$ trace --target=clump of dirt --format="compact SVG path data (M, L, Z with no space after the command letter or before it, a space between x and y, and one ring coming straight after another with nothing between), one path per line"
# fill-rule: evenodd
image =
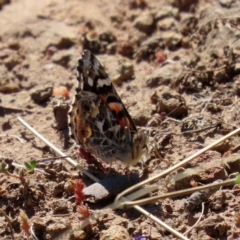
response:
M14 0L0 2L0 133L1 152L0 167L0 239L28 239L32 236L39 239L177 239L166 230L134 209L108 210L102 209L112 202L116 193L100 192L104 196L99 199L92 198L96 193L89 178L58 156L52 149L31 133L18 120L16 116L20 116L46 138L69 156L78 159L76 143L68 137L67 114L74 94L77 62L83 49L87 49L94 53L102 64L112 80L118 93L137 126L147 132L151 147L149 157L144 164L149 167L140 164L130 167L130 171L138 176L137 181L164 170L177 163L235 129L239 126L239 100L240 62L239 19L240 3L236 1L163 1L152 0L111 1L45 0L41 1ZM145 205L144 209L181 233L189 231L186 235L189 239L240 239L239 222L239 186L235 185L207 192L204 197L200 194L194 207L188 207L189 196L161 200ZM183 189L228 179L239 174L239 137L235 136L220 144L169 176L189 170L190 174L182 180L169 183L162 178L155 183L160 187L152 195L170 191ZM109 166L87 156L85 160L81 158L77 160L80 166L90 172L98 179L117 177L124 180L124 188L129 187L127 173L121 164L114 163ZM81 204L77 203L74 187L78 179L82 180L88 191L92 191ZM199 172L194 171L203 166L208 167ZM122 189L111 185L110 190ZM206 204L202 213L202 200ZM200 217L200 222L194 226Z

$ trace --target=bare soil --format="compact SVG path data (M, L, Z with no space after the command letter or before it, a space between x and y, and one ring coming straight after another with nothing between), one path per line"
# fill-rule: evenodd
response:
M114 195L107 199L86 199L90 212L90 225L82 229L83 217L77 210L77 205L73 190L73 183L80 178L87 187L94 183L87 177L68 163L20 123L17 117L21 117L48 140L62 151L73 158L84 168L100 179L104 179L108 173L103 171L110 166L94 164L80 158L76 153L77 147L72 139L68 139L67 111L74 93L74 86L76 78L76 65L82 51L88 49L93 52L104 66L130 114L138 127L146 130L151 144L149 157L144 166L140 163L130 168L130 172L139 173L141 179L145 179L170 167L237 128L240 122L240 26L240 2L231 0L198 1L156 0L92 1L66 0L14 0L0 2L0 67L0 165L7 164L7 173L0 173L0 239L35 239L27 234L29 226L37 239L162 239L177 239L165 229L133 209L101 210L114 200ZM196 202L187 196L161 200L143 206L143 208L182 234L188 230L200 219L199 223L185 235L190 239L240 239L240 195L238 184L207 193ZM205 153L174 173L192 169L192 173L182 180L169 182L162 178L156 183L160 187L151 196L175 190L180 190L210 183L220 179L225 180L240 173L239 155L240 137L236 135ZM108 178L128 174L121 164L113 163ZM23 164L32 160L38 162L33 173L27 173ZM22 211L27 215L29 225L24 227ZM197 167L210 166L197 173L193 171Z

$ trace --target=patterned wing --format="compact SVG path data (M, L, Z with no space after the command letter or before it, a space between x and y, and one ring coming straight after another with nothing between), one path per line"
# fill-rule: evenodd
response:
M117 122L115 117L110 109L106 108L106 104L95 94L91 92L82 91L75 96L75 101L72 107L72 110L70 114L71 122L76 123L72 125L72 131L75 139L79 144L83 146L85 150L91 153L97 157L109 163L116 160L120 160L124 162L131 157L131 145L127 139L124 130Z
M87 151L106 162L111 162L117 160L119 160L127 164L132 164L137 161L141 157L143 150L146 146L146 135L142 133L138 133L135 125L117 93L103 68L94 55L90 51L85 50L79 62L78 68L79 74L78 82L79 84L76 90L75 98L69 113L71 133L78 144L80 144Z
M136 127L133 121L121 100L107 74L102 66L95 56L88 50L84 50L82 55L82 59L79 59L78 64L78 71L80 79L79 80L80 84L82 83L81 90L92 92L99 96L108 107L112 111L120 125L124 128L126 127L130 130L137 131Z

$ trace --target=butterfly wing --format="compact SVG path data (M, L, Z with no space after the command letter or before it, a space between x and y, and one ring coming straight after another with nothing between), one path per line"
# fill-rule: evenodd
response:
M83 81L79 80L80 84L82 83L81 87L83 91L87 91L92 92L99 96L116 117L117 121L121 126L123 128L127 128L133 131L137 131L136 127L133 121L121 100L107 74L102 66L95 56L88 50L84 50L82 55L82 59L79 59L78 66L78 70L79 76Z
M106 162L111 162L115 160L119 160L127 164L131 164L139 159L146 144L146 138L145 134L139 134L134 123L111 82L108 76L102 66L93 54L89 50L84 50L82 57L78 62L78 86L76 89L75 99L72 104L69 114L70 120L70 126L73 136L77 143L83 146L85 150Z

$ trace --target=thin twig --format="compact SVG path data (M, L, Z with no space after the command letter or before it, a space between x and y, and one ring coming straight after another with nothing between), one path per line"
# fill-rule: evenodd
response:
M175 236L182 240L190 240L184 236L165 223L160 219L151 214L139 206L137 205L132 205L132 207L140 212L144 215L152 220L161 226L165 229L167 230ZM110 206L110 208L115 209L119 207L114 203L110 205L104 208L104 209L108 209ZM126 201L127 201L129 196L125 197L122 197L121 200Z
M186 131L182 132L182 134L195 133L204 131L209 130L213 128L215 128L219 126L219 123L217 123L211 126L199 129Z
M31 224L30 230L31 236L32 236L34 240L39 240L36 236L33 229L33 224Z
M166 120L170 120L177 123L181 123L183 121L169 117L166 117Z
M227 18L223 18L220 14L213 10L213 11L221 20L224 24L228 23L230 26L238 30L240 30L240 28L238 28L238 26L230 22Z
M133 207L147 217L151 219L155 222L157 223L165 229L172 233L172 234L180 239L185 240L189 240L188 238L184 236L180 233L175 230L165 223L158 218L154 216L142 208L136 205Z
M205 110L207 107L209 103L212 99L209 99L202 110L200 115L202 115Z
M60 157L59 156L57 157L53 157L49 158L51 157L47 158L37 159L37 162L41 162L54 160L59 159L65 159L67 157L72 157L68 155Z
M195 227L197 226L197 225L200 221L203 215L204 211L204 201L202 204L202 211L200 215L200 216L197 221L191 228L187 230L184 234L185 235L189 232Z
M223 186L233 185L236 184L236 180L234 179L228 179L230 180L223 181L219 183L213 183L202 186L186 189L172 192L147 198L135 201L128 201L122 202L122 203L118 208L127 208L131 207L135 205L145 205L150 203L155 202L160 199L173 198L181 196L188 195L191 193L208 189L215 188ZM142 189L139 190L133 193L136 193L142 190ZM150 188L150 190L149 193L151 190ZM128 196L127 197L129 200Z

